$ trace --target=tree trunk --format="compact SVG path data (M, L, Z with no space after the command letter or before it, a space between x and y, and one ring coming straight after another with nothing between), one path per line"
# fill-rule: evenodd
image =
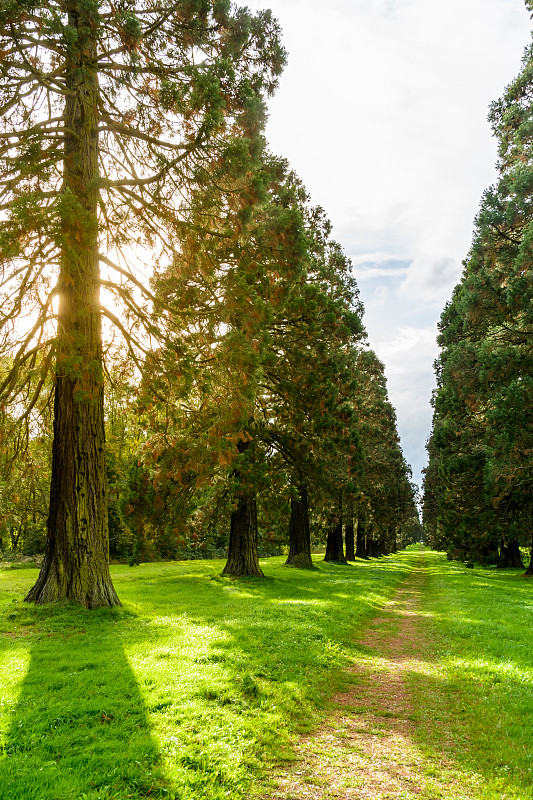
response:
M289 530L289 552L286 564L301 568L313 568L311 552L307 488L304 483L297 486L299 497L298 499L291 498L291 510Z
M265 577L259 565L257 546L258 541L257 508L255 492L251 489L243 489L238 495L237 508L233 511L231 517L228 558L222 574L237 576L252 576Z
M349 501L347 509L347 515L345 527L345 548L347 561L355 561L355 544L353 510L353 502Z
M499 554L497 540L485 545L481 545L471 551L470 559L485 566L490 565L497 565L499 561Z
M373 558L379 556L377 545L377 543L374 539L372 535L367 534L366 543L366 548L367 556Z
M530 561L527 569L524 574L528 576L533 576L533 531L532 534L532 538L530 550Z
M10 529L11 548L15 553L18 549L18 545L21 537L22 529L22 525L20 525L16 534L15 532L15 528Z
M338 512L334 517L329 527L327 536L326 551L324 561L329 562L333 561L341 563L347 563L344 553L343 547L342 528L342 503L340 503Z
M65 130L63 191L61 200L62 230L62 249L56 353L52 469L47 544L42 568L36 583L25 599L39 604L70 599L90 608L120 604L110 578L106 491L101 320L100 310L97 203L98 197L98 87L92 6L73 0L68 5L70 27L78 32L70 40L65 66L68 93L65 103Z
M360 516L357 521L356 546L356 552L355 554L357 558L367 559L368 557L366 546L366 532L365 525L363 520Z
M246 486L247 474L242 468L236 468L234 472L235 481L239 486L235 495L236 505L231 515L228 558L222 574L238 576L252 576L265 577L259 565L258 554L258 530L256 492L252 486ZM237 446L240 454L248 453L248 459L253 461L253 441L240 440Z
M500 549L500 554L498 562L498 568L515 568L524 569L524 566L521 555L518 540L513 538L508 540L502 539Z
M381 557L388 554L389 550L388 549L387 539L385 534L381 533L378 537L376 541L376 556Z

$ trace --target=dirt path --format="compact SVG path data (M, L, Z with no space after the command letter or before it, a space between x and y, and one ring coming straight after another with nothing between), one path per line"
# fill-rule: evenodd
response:
M274 778L275 788L268 796L269 800L405 800L446 797L428 774L428 764L414 741L416 710L406 683L406 673L425 671L420 656L425 645L421 637L420 596L426 577L422 563L411 575L393 599L380 612L359 641L368 651L351 670L354 681L350 692L333 698L336 711L320 730L302 739L298 746L296 763ZM443 761L437 766L432 761L431 768L447 766Z

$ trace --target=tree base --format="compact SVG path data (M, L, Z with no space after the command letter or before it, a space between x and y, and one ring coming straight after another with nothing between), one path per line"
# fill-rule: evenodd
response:
M340 515L337 523L331 526L328 531L324 561L328 562L347 563L344 551L342 533L342 516Z
M296 568L307 569L314 569L314 565L311 557L306 553L302 553L294 555L288 557L285 563L286 566L292 566Z
M36 604L50 604L65 601L76 602L88 609L103 607L121 606L121 604L113 586L107 566L98 574L90 574L94 572L88 568L69 575L62 571L61 580L59 570L47 564L46 558L36 583L25 597L25 602L30 602Z
M256 577L265 578L264 574L259 566L244 564L240 562L236 564L228 561L225 566L222 572L222 575L237 577Z
M498 563L498 568L509 568L524 569L525 566L522 560L519 544L517 540L512 540L506 543L502 542L500 549L500 553Z
M232 513L231 517L228 556L227 562L221 574L239 577L265 577L259 565L257 543L258 539L257 524L257 509L255 491L247 489L239 494L237 507Z

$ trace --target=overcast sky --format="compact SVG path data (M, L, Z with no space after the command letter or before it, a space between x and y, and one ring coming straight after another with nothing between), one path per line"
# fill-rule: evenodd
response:
M436 322L461 272L461 263L469 250L474 220L483 190L495 180L496 145L486 119L489 106L519 71L523 51L530 38L530 19L522 0L302 0L248 0L252 11L270 7L280 24L289 58L276 95L270 102L267 135L273 152L286 157L305 183L314 204L323 206L334 225L334 235L352 260L366 311L365 322L372 347L385 363L390 398L397 411L402 446L417 484L426 461L425 444L431 425L430 394L434 385L433 362L437 354Z

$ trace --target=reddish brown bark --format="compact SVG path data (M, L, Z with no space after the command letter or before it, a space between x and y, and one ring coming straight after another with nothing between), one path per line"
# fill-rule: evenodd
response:
M289 553L286 564L302 568L312 568L313 566L311 551L307 487L303 484L298 485L298 499L291 498L291 511L289 531Z
M368 556L366 546L366 529L364 521L360 516L357 524L356 543L356 557L365 559L369 557Z
M524 569L524 564L521 556L519 544L516 539L502 539L498 563L498 567L503 568L515 568Z
M222 574L237 576L264 576L259 564L257 545L258 541L257 508L255 493L250 489L246 489L239 492L236 509L232 513L231 517L228 558Z
M342 503L340 503L337 513L333 517L330 525L328 529L327 537L326 550L324 560L328 562L333 561L341 563L347 563L344 553L342 531Z
M79 3L74 0L69 5L69 25L78 31L78 37L70 46L65 65L69 93L65 102L64 177L62 203L62 253L57 338L54 410L54 431L48 536L44 561L38 580L26 597L29 602L44 603L67 599L74 600L89 608L119 604L109 572L106 489L101 320L100 312L97 204L98 194L98 82L94 66L96 49L91 33L91 11L84 11Z
M347 512L345 526L345 548L347 561L355 561L355 540L354 527L353 506L353 502L349 502L347 508Z

